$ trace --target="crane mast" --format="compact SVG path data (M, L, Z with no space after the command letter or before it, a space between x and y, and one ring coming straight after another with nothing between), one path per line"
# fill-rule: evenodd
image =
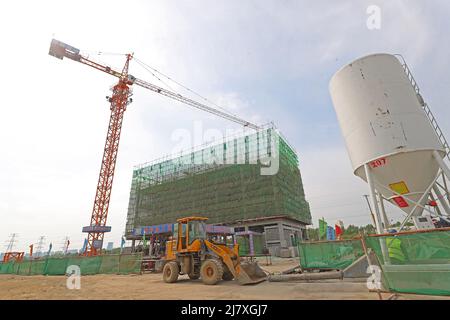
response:
M83 227L82 231L88 233L87 240L83 255L94 256L99 254L103 245L104 233L111 231L111 227L106 225L114 175L123 120L124 113L128 105L131 101L132 91L130 87L134 84L199 109L205 111L250 128L258 130L259 126L239 118L233 115L223 112L171 91L134 77L128 73L129 68L129 64L134 55L127 54L126 62L121 72L114 70L108 66L103 65L91 60L80 54L80 50L76 48L57 40L53 39L50 46L49 54L61 60L65 57L84 64L119 78L118 82L112 89L113 93L111 97L107 97L110 103L110 118L97 186L93 209L89 226Z

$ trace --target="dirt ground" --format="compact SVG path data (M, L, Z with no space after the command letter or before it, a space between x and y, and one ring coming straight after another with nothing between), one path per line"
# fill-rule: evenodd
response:
M299 282L264 282L256 285L240 286L236 281L223 281L216 285L210 286L205 285L199 280L192 281L186 276L180 276L177 283L169 284L162 282L162 274L147 273L142 275L103 275L81 276L81 289L68 290L66 284L67 276L34 276L0 275L0 299L137 299L247 299L251 300L290 299L379 299L377 294L368 291L365 282L354 282L335 280L303 283ZM274 259L272 266L264 266L264 260L261 261L261 267L270 272L279 272L298 265L298 259ZM409 295L401 295L398 299L428 299L437 297ZM392 294L382 293L383 299L387 299Z

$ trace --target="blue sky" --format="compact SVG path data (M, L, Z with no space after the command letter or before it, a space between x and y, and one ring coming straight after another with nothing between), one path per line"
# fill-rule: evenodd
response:
M105 97L116 80L99 72L71 61L59 61L47 55L50 39L54 37L81 49L89 50L92 58L120 68L123 63L123 56L94 54L97 52L135 52L136 57L244 118L259 123L274 121L299 154L306 196L310 202L314 221L323 216L332 223L338 218L347 223L365 224L371 222L361 194L368 193L367 186L353 175L328 91L329 79L340 67L358 57L375 52L401 53L407 60L423 92L445 133L449 133L450 74L448 64L450 45L448 40L450 3L443 1L128 1L78 1L76 5L59 1L16 1L3 4L0 19L2 42L0 57L4 76L0 81L3 94L0 122L0 216L0 241L6 241L12 232L19 233L18 249L24 249L43 235L57 247L65 236L69 236L74 247L80 247L83 240L80 229L89 222L109 113ZM192 131L195 123L201 123L204 129L228 130L237 126L135 87L134 101L126 112L108 223L114 228L106 239L118 245L124 227L133 166L166 155L174 148L173 133L180 129ZM369 30L366 25L368 5L378 5L381 10L381 30ZM132 64L130 72L136 76L159 85L164 85L136 64ZM402 216L393 208L388 208L394 220ZM172 83L172 88L187 94Z

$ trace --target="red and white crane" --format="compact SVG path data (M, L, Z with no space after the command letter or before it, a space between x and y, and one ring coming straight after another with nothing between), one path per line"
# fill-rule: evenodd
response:
M88 233L87 243L85 247L84 255L91 256L100 254L103 243L104 233L112 229L106 224L112 187L118 150L123 119L123 116L128 104L132 102L131 98L132 94L131 86L136 85L199 109L250 128L259 129L257 125L244 120L226 112L221 111L171 91L134 77L128 73L130 61L134 58L132 54L127 54L125 64L121 72L91 60L81 54L79 49L75 48L60 41L53 39L50 46L49 54L62 60L65 57L89 66L109 74L118 78L118 82L112 89L113 95L107 98L111 104L110 107L111 112L105 145L91 218L90 225L83 228L83 232Z

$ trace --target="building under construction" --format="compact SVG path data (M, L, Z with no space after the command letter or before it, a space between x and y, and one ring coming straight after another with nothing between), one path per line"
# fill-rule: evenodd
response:
M140 240L143 236L137 231L147 226L174 223L177 218L189 216L205 216L209 218L208 223L233 226L236 232L251 231L261 233L265 236L266 249L273 255L289 256L289 249L295 246L296 242L304 238L306 225L312 222L308 203L305 198L299 167L298 158L294 150L274 127L271 126L248 134L243 134L227 138L221 143L194 149L188 153L156 160L139 166L134 169L131 188L126 229L126 237L130 240Z

